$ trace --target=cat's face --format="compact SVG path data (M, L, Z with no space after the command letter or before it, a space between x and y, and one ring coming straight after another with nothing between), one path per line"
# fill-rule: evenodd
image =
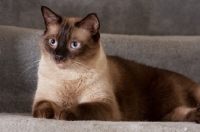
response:
M50 9L46 7L42 7L41 9L45 21L46 29L44 33L41 38L41 49L43 57L55 64L60 68L65 68L69 66L74 63L79 63L87 65L87 63L91 63L95 57L98 53L99 49L99 41L100 37L99 30L99 21L96 15L97 14L90 14L84 18L83 19L79 18L69 18L60 16L51 11Z

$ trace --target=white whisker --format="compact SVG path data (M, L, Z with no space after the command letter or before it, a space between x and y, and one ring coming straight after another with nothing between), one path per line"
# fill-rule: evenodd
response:
M27 78L26 77L25 84L26 82L30 76L31 76L33 72L39 69L34 69L34 70L33 69Z
M85 69L83 70L90 71L88 70L93 69L89 67L84 65L84 64L81 63L77 61L71 60L71 62L74 62L70 64L76 64L76 66L81 66L81 67Z
M30 64L30 68L29 66L25 71L21 73L19 77L20 77L28 70L34 67L35 66L37 66L39 64L34 65L36 64L34 62L31 66Z
M21 67L28 66L36 63L40 61L41 60L36 60L36 61L28 63L22 66L19 67Z

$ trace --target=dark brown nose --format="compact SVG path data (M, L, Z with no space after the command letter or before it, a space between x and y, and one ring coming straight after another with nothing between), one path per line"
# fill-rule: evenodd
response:
M60 61L64 58L63 55L55 55L55 59L58 61Z

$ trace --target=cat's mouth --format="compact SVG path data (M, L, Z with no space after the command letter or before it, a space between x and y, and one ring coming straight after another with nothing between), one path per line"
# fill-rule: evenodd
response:
M66 68L66 62L62 61L55 61L56 64L58 68L62 69Z
M57 60L55 57L54 62L58 67L62 69L66 67L66 60L67 62L66 58L58 59Z
M61 69L65 69L71 67L72 63L73 62L69 59L66 58L61 60L55 60L54 58L54 63L57 67Z
M61 59L63 60L55 60L55 63L58 64L62 64L66 63L66 59Z
M65 63L61 60L55 60L56 64L60 64Z

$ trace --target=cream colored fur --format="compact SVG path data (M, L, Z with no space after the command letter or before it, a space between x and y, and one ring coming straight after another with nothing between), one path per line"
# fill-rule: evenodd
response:
M107 65L107 61L106 56L102 47L100 43L99 53L93 62L89 66L84 66L78 62L70 62L75 63L76 67L68 67L60 69L54 61L48 56L42 55L39 65L38 76L38 83L37 90L35 96L34 103L44 100L55 102L59 107L63 108L72 106L80 103L93 102L104 102L112 105L113 113L114 120L120 120L120 114L119 109L117 105L113 90L112 84L109 83L110 78ZM64 64L58 64L61 65L66 65Z

